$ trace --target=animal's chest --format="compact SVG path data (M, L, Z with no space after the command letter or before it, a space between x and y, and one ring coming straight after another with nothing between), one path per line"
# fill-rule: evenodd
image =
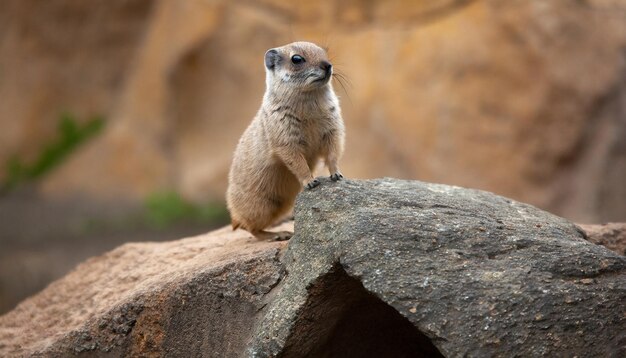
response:
M318 116L310 116L303 121L300 136L301 144L309 154L316 155L323 150L326 136L333 126L333 118L323 114Z

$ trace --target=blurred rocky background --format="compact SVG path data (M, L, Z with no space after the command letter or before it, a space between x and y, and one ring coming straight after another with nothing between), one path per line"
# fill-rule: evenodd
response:
M77 262L127 241L162 240L205 232L228 221L223 202L229 163L238 138L258 108L264 89L263 55L266 49L296 40L310 40L328 48L336 70L349 78L348 83L334 85L341 98L347 129L346 153L341 165L346 176L355 178L398 177L478 188L523 201L580 223L626 221L626 0L504 0L374 1L182 0L2 0L0 12L0 313L72 268Z

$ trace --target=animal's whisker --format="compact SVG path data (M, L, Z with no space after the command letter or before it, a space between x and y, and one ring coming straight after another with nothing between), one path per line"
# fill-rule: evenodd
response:
M342 73L338 72L335 72L334 74L337 78L337 79L342 81L350 87L353 87L352 83L347 76Z
M335 72L333 74L333 78L336 79L340 86L342 87L343 91L346 95L351 106L353 105L351 98L348 91L347 90L346 86L351 86L351 85L345 75ZM345 83L348 82L347 84Z

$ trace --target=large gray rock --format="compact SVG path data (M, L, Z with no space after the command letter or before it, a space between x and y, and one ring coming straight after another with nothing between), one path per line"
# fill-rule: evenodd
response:
M485 192L440 185L389 179L333 182L325 179L319 187L300 195L296 209L295 235L288 243L258 242L244 232L224 229L203 236L166 243L129 244L88 261L0 319L0 356L141 356L205 357L242 356L320 357L509 356L625 356L626 257L589 242L577 226L538 209Z
M283 260L288 273L255 332L248 353L255 356L344 356L353 349L370 356L379 356L387 349L395 350L389 356L436 355L437 351L446 356L623 356L626 352L626 321L623 313L626 300L626 258L585 240L582 231L570 222L530 206L485 192L435 184L385 179L365 181L324 182L321 186L300 196L296 209L296 233ZM393 312L384 312L386 305L393 307Z

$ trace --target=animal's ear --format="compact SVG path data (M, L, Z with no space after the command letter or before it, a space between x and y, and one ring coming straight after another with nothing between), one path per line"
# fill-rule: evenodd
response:
M279 54L277 50L275 49L269 49L265 54L265 65L268 70L273 70L280 60L281 59Z

